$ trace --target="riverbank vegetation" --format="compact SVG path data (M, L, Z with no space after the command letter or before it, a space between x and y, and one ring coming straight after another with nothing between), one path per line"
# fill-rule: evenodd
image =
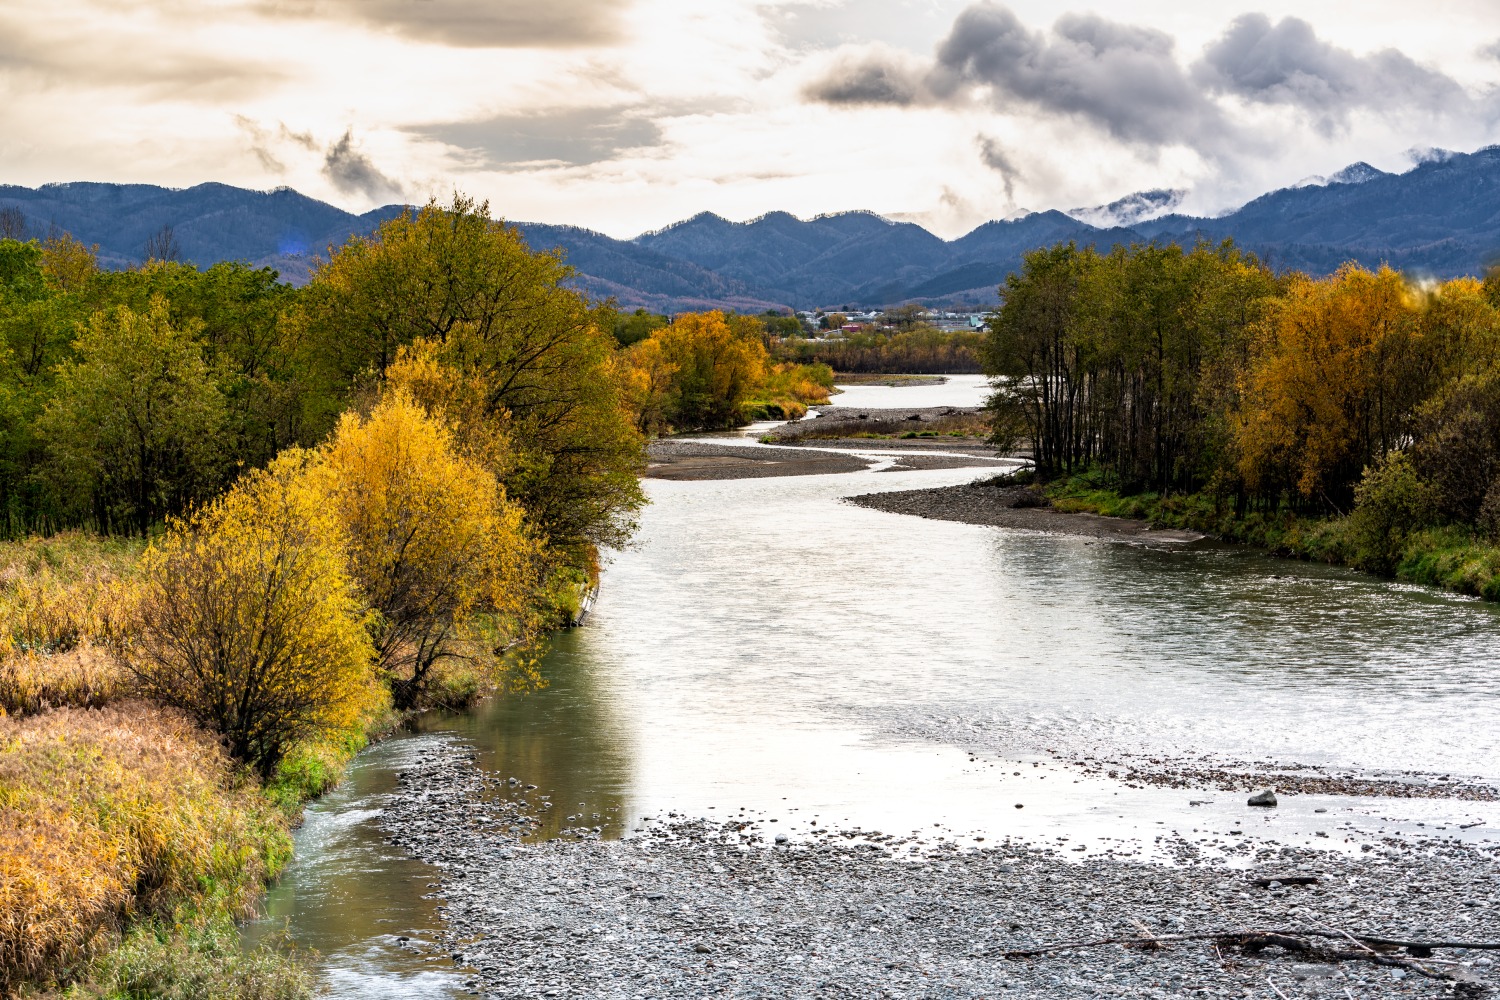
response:
M997 443L1032 442L1037 468L1058 507L1139 516L1257 544L1291 555L1344 564L1500 600L1500 279L1418 283L1388 269L1373 272L1351 265L1324 279L1278 274L1232 246L1133 246L1102 254L1070 244L1032 253L1002 289L1003 304L991 321L984 362L1000 388L992 402Z
M644 434L737 427L758 419L797 419L805 415L809 404L826 404L833 389L833 371L825 365L775 362L767 348L768 335L761 318L709 313L683 314L635 341L623 352L638 429Z
M804 364L824 364L841 373L973 374L982 372L982 353L986 338L982 331L942 331L918 318L902 325L844 332L836 337L787 337L779 341L777 353L786 360Z
M273 272L225 263L205 270L161 260L127 273L99 271L90 250L62 236L45 244L0 240L0 536L0 624L0 993L67 991L74 996L294 997L307 994L306 975L271 951L241 956L234 928L290 856L289 830L305 800L335 784L352 754L405 713L434 705L460 706L493 687L521 690L541 684L531 651L546 630L568 622L597 573L599 547L623 544L633 533L643 449L631 372L599 310L562 285L571 274L555 255L533 253L479 204L461 198L407 213L337 250L302 291L279 284ZM744 393L805 389L771 367Z

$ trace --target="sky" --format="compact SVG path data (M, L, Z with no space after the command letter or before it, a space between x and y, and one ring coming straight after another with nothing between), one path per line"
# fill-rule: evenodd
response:
M857 208L919 223L950 239L986 221L1047 209L1083 209L1154 191L1130 203L1208 215L1360 160L1398 172L1438 149L1468 151L1500 141L1500 4L1492 0L1322 0L1196 3L1162 0L181 0L0 0L0 185L85 180L189 186L210 180L259 189L287 186L353 211L463 192L488 201L497 218L582 225L625 239L708 210L738 221L779 209L805 217Z

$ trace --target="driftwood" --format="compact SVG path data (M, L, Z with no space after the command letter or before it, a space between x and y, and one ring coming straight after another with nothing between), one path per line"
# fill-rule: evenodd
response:
M1156 950L1174 942L1212 942L1215 946L1230 945L1252 955L1270 947L1278 947L1309 960L1330 962L1359 961L1408 970L1427 978L1451 982L1467 982L1461 963L1431 957L1436 950L1500 950L1500 942L1423 941L1398 939L1352 933L1334 928L1244 928L1235 930L1115 937L1067 942L1000 952L1001 957L1008 959L1036 958L1065 951L1115 945ZM1337 949L1318 945L1316 941L1335 941L1353 945L1355 950Z

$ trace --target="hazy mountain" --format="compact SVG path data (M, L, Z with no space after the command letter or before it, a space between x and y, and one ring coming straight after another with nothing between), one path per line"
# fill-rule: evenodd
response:
M1358 162L1334 174L1270 193L1218 218L1153 215L1178 203L1180 191L1150 190L1071 215L1050 211L982 225L957 240L945 241L916 225L856 211L802 220L780 211L740 224L706 213L631 240L618 240L581 227L516 223L534 249L559 248L578 273L575 285L593 297L613 297L622 305L670 312L715 307L758 311L775 305L796 307L880 305L915 299L935 304L986 304L996 302L996 288L1029 250L1069 239L1106 248L1117 242L1232 238L1280 268L1327 274L1351 259L1372 267L1385 262L1416 273L1441 277L1481 273L1500 250L1500 146L1465 155L1432 149L1413 156L1418 165L1398 175ZM261 193L213 183L180 190L143 185L72 183L30 188L0 186L0 207L18 207L35 236L61 229L100 247L101 262L114 268L140 263L147 239L170 224L185 258L203 266L227 258L275 268L295 284L306 280L319 255L401 211L396 205L357 216L285 188Z

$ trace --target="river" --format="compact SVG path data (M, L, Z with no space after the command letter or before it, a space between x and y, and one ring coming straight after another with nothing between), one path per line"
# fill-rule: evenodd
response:
M309 808L293 862L255 933L281 927L298 947L315 949L333 996L450 996L460 985L442 962L414 954L398 937L432 937L439 921L427 895L437 876L384 844L373 822L402 762L437 741L460 740L478 748L485 768L535 785L552 803L543 835L582 825L616 837L666 813L723 818L743 812L794 836L817 827L857 827L976 843L1012 835L1083 851L1133 851L1144 860L1167 860L1167 844L1224 824L1287 844L1354 845L1379 833L1441 828L1471 841L1496 837L1495 803L1298 795L1270 814L1246 809L1243 795L1140 786L1068 762L1087 760L1253 761L1273 769L1424 773L1499 782L1500 617L1483 602L1209 543L1171 549L902 517L839 502L851 494L962 483L989 472L968 469L692 482L650 481L637 544L611 557L588 625L556 637L542 666L551 686L536 695L497 699L469 716L434 716L362 756L344 787ZM940 387L855 387L838 405L969 405L983 397L980 380L960 377Z

